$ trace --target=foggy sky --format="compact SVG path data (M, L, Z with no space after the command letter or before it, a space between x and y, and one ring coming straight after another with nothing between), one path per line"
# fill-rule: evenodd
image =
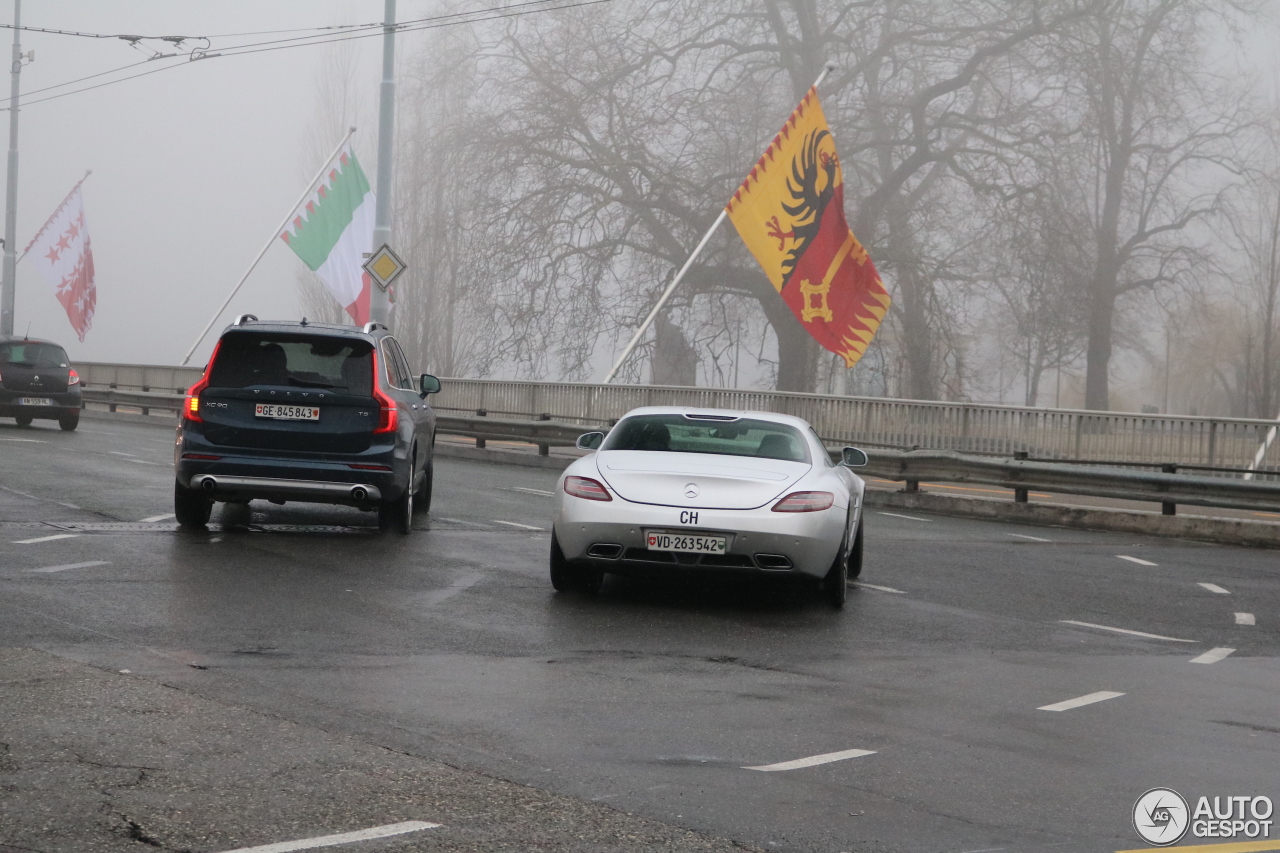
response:
M27 261L18 264L15 331L62 342L74 360L176 364L321 165L302 154L314 148L308 137L316 110L316 77L327 48L306 47L193 62L137 79L20 109L17 245L19 254L86 169L93 170L83 189L96 269L97 312L84 344L79 342L51 288ZM381 0L61 0L25 0L22 26L147 35L233 33L379 21L384 10ZM45 96L25 92L146 59L124 41L21 32L22 51L36 50L35 60L21 71L23 102ZM202 365L221 327L240 312L253 312L264 319L300 317L295 274L302 262L278 239L191 361ZM381 38L356 41L368 103L376 103L380 71ZM371 124L356 133L356 149L372 180L377 128ZM429 14L435 3L400 0L399 19ZM216 46L300 35L290 34L214 39ZM13 23L13 2L0 4L1 23ZM0 30L5 57L10 54L13 30ZM400 51L414 47L414 34L398 36ZM8 112L0 118L7 142ZM5 74L3 96L7 98L10 77ZM151 63L125 73L150 70Z

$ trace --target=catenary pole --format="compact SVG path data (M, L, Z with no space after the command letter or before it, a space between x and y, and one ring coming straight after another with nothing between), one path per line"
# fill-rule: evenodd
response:
M265 254L288 225L295 212L307 198L316 184L323 176L329 165L356 131L356 127L351 127L331 155L327 158L295 204L291 206L283 221L274 231L243 275L211 318L182 360L181 364L186 365L195 351L219 317L235 296Z
M16 227L18 150L19 89L22 60L20 45L20 0L14 0L14 32L12 53L10 115L10 136L7 166L6 211L2 279L0 283L0 335L12 335L14 328L16 273Z
M380 89L378 152L376 191L375 224L370 252L375 252L382 244L390 245L392 238L392 182L395 92L394 64L396 0L385 0L382 79ZM389 292L385 291L376 284L371 284L370 305L370 320L390 326L392 312Z
M727 217L727 207L725 207L705 234L667 287L635 333L604 379L603 385L611 382L623 364L630 355L702 250ZM814 90L820 85L831 70L835 69L835 63L828 62L813 84Z

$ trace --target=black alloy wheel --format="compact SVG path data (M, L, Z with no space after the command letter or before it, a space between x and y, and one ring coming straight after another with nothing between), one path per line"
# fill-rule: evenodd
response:
M74 431L78 426L80 415L78 411L62 415L58 419L61 430L66 431Z
M182 528L193 529L203 529L209 520L214 502L198 491L183 487L180 483L175 483L174 504L176 520Z
M604 571L591 567L573 566L566 560L553 528L549 561L552 586L558 592L579 592L587 594L595 594L601 589L604 577Z
M862 520L860 518L852 550L848 562L848 576L851 580L860 576L863 566L863 549L864 541Z
M414 507L414 496L411 488L406 488L399 498L380 504L378 514L380 532L395 532L402 535L408 535L412 529L412 519Z
M838 609L843 607L847 599L847 589L850 573L850 561L852 549L849 542L849 534L847 529L834 561L822 582L823 594L829 604Z
M416 511L425 514L429 513L432 499L433 481L433 458L425 465L423 480L415 497L416 505Z

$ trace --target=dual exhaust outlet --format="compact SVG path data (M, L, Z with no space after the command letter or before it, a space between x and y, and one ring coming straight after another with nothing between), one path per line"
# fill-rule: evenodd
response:
M375 486L364 484L351 484L253 477L236 477L205 475L198 475L191 480L191 486L210 496L220 491L240 496L270 498L275 497L311 498L339 502L346 500L357 503L381 500L381 491Z

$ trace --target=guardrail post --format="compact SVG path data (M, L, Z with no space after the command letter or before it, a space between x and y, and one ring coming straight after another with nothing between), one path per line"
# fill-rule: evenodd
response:
M486 445L486 440L483 438L475 438L475 447L478 449L485 449ZM482 408L481 409L477 409L475 413L477 417L487 417L487 411Z
M1162 502L1162 514L1166 516L1172 516L1176 515L1177 503L1169 502ZM1164 464L1162 467L1162 473L1177 473L1177 464Z
M109 412L114 413L117 411L117 406L114 402L109 404L108 408ZM117 384L114 382L109 383L109 388L113 390L117 388Z
M538 456L549 456L549 444L543 443L538 443ZM546 412L540 414L538 419L542 421L550 421L551 417L550 413L544 413Z
M1020 503L1028 503L1028 489L1024 487L1015 487L1014 492L1014 501ZM1027 451L1015 451L1014 458L1018 460L1027 460L1029 455Z

